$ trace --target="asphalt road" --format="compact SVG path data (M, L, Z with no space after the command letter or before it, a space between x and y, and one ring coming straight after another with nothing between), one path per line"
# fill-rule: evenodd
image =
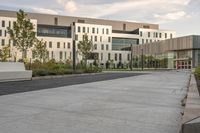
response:
M129 77L134 76L141 75L141 73L104 73L100 74L86 75L81 75L69 76L60 78L42 79L27 81L8 82L0 83L0 96L2 95L6 95L11 94L24 92L40 90L44 89L48 89L58 87L67 86L71 85L87 83L100 81L116 79L121 78Z

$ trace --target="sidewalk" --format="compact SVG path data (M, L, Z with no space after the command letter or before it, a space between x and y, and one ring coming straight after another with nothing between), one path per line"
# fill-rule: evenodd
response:
M104 81L82 84L62 87L51 89L36 91L21 93L10 95L0 96L0 132L5 133L179 133L181 126L181 120L183 109L181 105L181 101L186 94L190 72L183 72L169 71L167 72L156 72L150 74Z

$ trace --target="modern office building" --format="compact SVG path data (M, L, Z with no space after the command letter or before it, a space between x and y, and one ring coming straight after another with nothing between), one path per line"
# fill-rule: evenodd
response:
M57 61L61 61L72 60L72 46L73 39L76 39L76 44L83 39L83 35L87 34L93 43L94 47L93 54L94 54L88 62L93 62L96 58L102 67L105 67L105 65L108 60L112 60L116 68L119 62L125 66L129 63L131 58L130 56L131 52L130 49L125 49L131 45L131 44L136 45L163 40L176 37L175 31L160 30L158 24L139 23L122 21L107 20L99 19L78 17L64 16L43 14L33 13L28 13L28 17L30 18L32 23L35 25L35 29L37 33L37 37L46 41L46 46L48 50L48 55L49 59L54 59ZM10 11L0 10L0 49L4 46L9 44L12 48L12 55L18 59L21 57L21 53L14 47L12 42L9 38L9 34L7 34L7 27L12 27L15 20L16 22L16 12ZM77 54L77 63L81 61L82 57ZM32 54L31 49L29 49L28 58L32 58Z
M188 36L182 37L169 39L157 42L143 44L143 45L134 46L132 50L133 50L133 60L135 60L136 65L140 67L141 67L142 61L145 68L146 67L157 67L161 68L178 69L190 69L200 65L200 36L194 35L190 35L192 36Z

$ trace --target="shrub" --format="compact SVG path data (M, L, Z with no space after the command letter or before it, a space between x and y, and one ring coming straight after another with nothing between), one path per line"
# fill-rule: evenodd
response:
M48 71L44 69L37 69L33 70L33 77L38 76L44 76L48 75Z
M195 71L195 75L198 80L200 79L200 66L199 66L197 67L196 67Z

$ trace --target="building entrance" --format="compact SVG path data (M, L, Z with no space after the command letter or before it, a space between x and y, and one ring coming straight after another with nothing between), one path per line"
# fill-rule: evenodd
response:
M176 63L175 62L176 66L176 69L191 69L192 68L192 64L190 60L179 60L175 61Z

